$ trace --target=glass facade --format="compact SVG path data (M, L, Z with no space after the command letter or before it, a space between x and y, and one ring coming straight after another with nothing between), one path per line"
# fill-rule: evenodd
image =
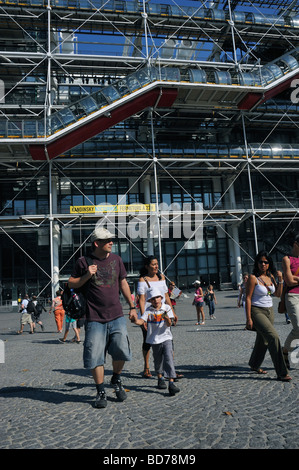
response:
M0 253L1 267L1 284L2 302L10 300L16 300L20 294L24 295L25 291L31 294L41 293L41 297L51 297L51 292L50 277L45 273L50 273L49 256L49 231L47 230L41 234L31 230L30 233L23 231L16 229L12 235L13 240L2 233L0 237L1 247Z
M16 216L42 214L47 214L49 210L48 179L44 178L45 179L21 179L1 180L0 189L1 216Z
M61 213L70 213L70 206L86 206L91 205L106 204L108 203L114 205L118 203L123 204L130 204L135 202L134 196L128 193L129 189L129 184L128 179L90 179L86 178L80 179L75 178L69 179L62 178L58 184L58 201L57 199L58 211Z
M287 174L270 172L265 176L261 173L254 173L251 178L253 191L253 203L256 208L267 209L273 208L273 201L275 201L275 207L277 208L298 207L299 195L299 182L296 174L289 173ZM242 208L247 207L247 208L251 207L251 196L246 175L241 175L234 184L235 188L236 202L238 207Z
M227 209L229 205L219 190L227 182L204 178L172 180L164 177L158 180L158 203L160 208L169 208L177 213L168 218L161 218L161 230L163 270L168 280L173 280L183 288L190 288L195 279L200 278L204 284L212 283L218 287L231 281L232 264L229 255L230 251L227 227L221 230L219 223L203 224L200 240L186 237L181 225L183 219L180 211L186 205L192 211L196 210L196 204L200 203L207 214L216 206L219 210ZM15 228L12 237L8 238L5 232L1 232L1 257L2 301L12 299L16 294L27 291L41 292L44 297L50 296L50 229L49 220L46 219L35 227L30 226ZM98 204L132 204L145 202L145 194L140 180L135 184L128 178L91 178L87 176L67 178L54 176L54 212L63 216L69 216L71 206L94 206ZM31 214L44 216L49 213L49 179L44 176L36 179L2 181L0 188L1 216L29 218ZM59 248L58 255L61 280L68 278L76 258L89 251L89 244L83 244L88 238L97 220L80 220L74 225L59 221ZM285 207L287 202L296 204L298 200L298 183L295 175L291 175L280 177L280 190L278 194L272 188L278 177L277 174L269 174L266 182L260 174L254 174L252 180L255 207L269 209L275 195L276 207ZM136 278L143 264L144 254L148 252L148 239L138 237L133 239L127 236L115 239L113 251L121 256L129 275ZM251 217L241 225L238 231L241 248L242 265L245 270L250 270L252 266L252 257L247 253L254 253L255 248L253 224ZM257 222L259 237L266 249L271 250L273 243L273 236L279 238L281 228L274 222L266 224L259 220ZM242 174L234 183L234 189L236 205L243 208L250 207L250 197L246 175ZM154 252L159 260L159 246L157 232L153 240ZM150 203L156 203L156 195L152 181L150 196ZM274 257L279 264L281 260L281 255L277 252ZM117 216L112 222L116 227L120 220ZM172 217L180 220L177 224L172 221ZM130 221L127 217L125 224Z
M171 220L168 220L162 246L163 267L166 277L174 280L183 287L190 287L195 278L200 277L204 283L212 282L219 286L219 274L220 270L225 279L229 278L228 261L222 253L227 251L225 238L218 239L216 227L204 227L201 242L196 242L185 237L182 231L180 239L174 238L179 227L173 229ZM1 244L3 290L6 298L12 297L14 292L35 291L43 291L45 296L50 293L49 279L46 273L50 273L50 264L49 253L50 247L49 230L49 222L45 221L40 228L22 228L22 233L14 234L13 239ZM144 196L140 182L133 185L133 192L128 178L113 179L91 178L86 177L69 179L55 177L55 186L57 214L65 215L70 214L70 206L90 206L107 203L113 205L118 203L125 204L144 203ZM30 182L20 181L7 182L1 185L1 200L2 214L27 217L31 214L47 214L49 210L49 196L42 193L48 191L48 179L42 178ZM195 201L203 204L204 208L211 209L219 197L219 193L213 190L213 179L198 181L184 181L181 186L170 180L160 180L159 203L179 209L187 203L193 211ZM75 258L86 253L90 246L81 243L87 239L93 228L95 220L74 226L67 226L63 223L59 224L60 243L59 248L59 259L60 275L62 279L69 277ZM148 249L148 238L116 238L113 250L121 256L128 272L136 277L143 264L144 254ZM159 259L158 235L154 239L154 253ZM151 191L151 202L156 203L156 193ZM6 235L2 234L0 238L4 241ZM117 224L117 217L112 221Z

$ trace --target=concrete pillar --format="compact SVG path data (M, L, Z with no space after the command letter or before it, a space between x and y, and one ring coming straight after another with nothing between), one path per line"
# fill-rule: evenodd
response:
M231 254L230 261L231 264L232 280L236 285L240 284L242 281L242 273L241 254L239 240L238 227L235 222L229 226L229 233L232 238L230 241L231 251L230 249ZM228 182L229 186L228 195L229 204L229 208L232 209L236 208L236 203L235 198L234 187L230 180Z
M57 186L58 180L57 176L52 176L51 170L50 173L50 204L50 250L51 262L52 294L52 298L56 297L56 292L59 287L59 253L60 235L60 231L59 224L54 220L53 214L57 214Z
M52 279L54 293L58 290L59 286L59 256L60 234L60 228L58 224L54 222L53 227L52 235L53 239L53 277Z

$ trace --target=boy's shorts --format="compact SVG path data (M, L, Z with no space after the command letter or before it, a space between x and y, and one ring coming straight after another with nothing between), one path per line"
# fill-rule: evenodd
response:
M69 331L71 327L74 330L77 326L77 321L73 319L68 319L68 318L67 316L65 323L65 330L68 331Z
M31 313L23 313L21 319L21 324L24 325L28 323L29 323L29 324L33 322Z
M85 335L83 359L85 368L93 369L99 366L103 366L105 362L106 353L110 354L113 360L118 361L131 361L131 353L129 340L127 330L125 317L123 316L106 323L92 322L87 322L85 326Z

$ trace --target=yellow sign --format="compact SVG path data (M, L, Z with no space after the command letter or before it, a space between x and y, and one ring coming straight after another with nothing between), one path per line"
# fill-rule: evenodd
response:
M137 204L121 205L111 205L101 204L94 206L70 206L70 213L105 213L110 212L121 213L125 213L148 212L152 212L156 210L156 204L143 204L135 203Z
M70 206L70 213L95 213L95 207L93 206Z

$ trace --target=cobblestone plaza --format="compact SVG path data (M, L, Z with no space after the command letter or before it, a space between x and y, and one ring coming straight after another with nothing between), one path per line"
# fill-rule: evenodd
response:
M216 292L218 302L214 320L206 319L205 325L196 326L195 308L191 305L192 293L186 292L187 296L177 303L179 322L173 329L176 367L184 376L178 383L180 391L175 397L168 397L168 391L158 390L156 378L142 379L143 362L141 351L142 335L139 327L128 323L129 334L133 357L132 361L126 364L122 375L124 385L128 391L126 402L118 403L109 385L111 368L110 358L107 359L106 372L108 407L100 410L93 407L96 392L90 372L83 369L82 360L82 344L71 343L59 344L53 318L44 312L42 319L46 328L44 333L39 328L34 335L29 335L29 329L21 335L15 335L19 325L19 313L0 313L0 337L5 345L5 363L0 364L1 378L0 402L1 416L1 449L87 449L118 450L118 457L124 451L143 449L145 454L151 451L178 452L183 449L190 455L200 449L298 449L298 363L292 363L291 375L293 380L289 383L278 382L269 354L262 365L268 373L262 377L249 372L248 362L256 333L244 330L245 320L243 309L237 308L237 291ZM284 316L276 313L275 326L283 342L290 329L290 325L286 324Z

